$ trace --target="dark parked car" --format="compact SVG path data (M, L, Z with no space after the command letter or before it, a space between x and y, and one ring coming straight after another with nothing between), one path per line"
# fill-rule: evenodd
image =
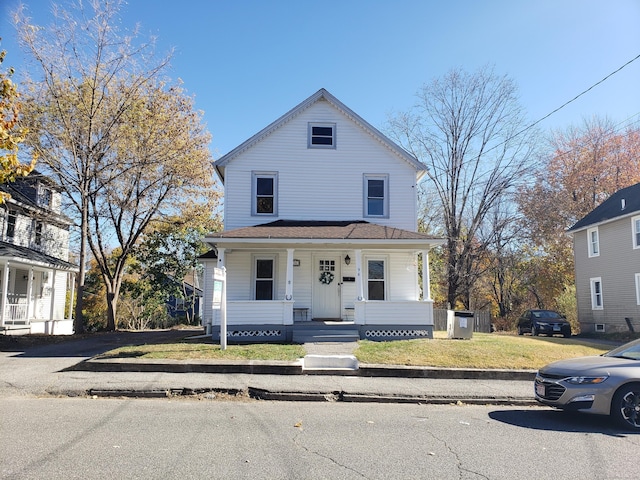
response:
M571 336L571 325L562 315L557 312L550 310L528 310L517 320L517 331L519 335L530 332L532 336L536 336L540 334L552 335L561 334L565 337Z
M536 376L534 386L536 400L540 403L561 409L597 414L609 415L625 429L640 431L640 340L635 340L599 356L592 356L569 359L553 362L540 369Z

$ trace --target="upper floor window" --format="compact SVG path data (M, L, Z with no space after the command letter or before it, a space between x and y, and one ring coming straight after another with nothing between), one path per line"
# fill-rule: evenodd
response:
M17 213L15 210L9 210L7 214L6 238L13 238L15 235L15 229L16 225Z
M277 215L277 173L264 173L254 172L252 180L252 215Z
M332 123L309 123L308 130L308 148L336 148L336 124Z
M602 282L600 277L590 279L591 296L592 310L602 310L603 308Z
M364 177L364 217L388 217L388 175L370 175L366 174Z
M636 295L637 305L640 305L640 273L636 273L635 275Z
M635 249L640 248L640 216L637 216L632 218L632 222L633 244L633 248Z
M588 257L594 257L599 256L599 232L597 227L587 230L588 242Z
M38 193L38 205L45 207L51 208L53 195L52 190L46 186L40 185Z
M43 223L39 221L35 221L34 230L35 234L34 239L35 245L40 246L42 245L42 243Z

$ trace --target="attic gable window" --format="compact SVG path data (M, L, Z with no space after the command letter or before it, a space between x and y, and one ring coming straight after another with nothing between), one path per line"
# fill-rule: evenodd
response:
M309 123L308 132L308 148L323 148L336 149L336 124L332 123Z

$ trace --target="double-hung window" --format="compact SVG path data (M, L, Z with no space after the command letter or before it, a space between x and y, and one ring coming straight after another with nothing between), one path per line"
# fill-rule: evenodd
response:
M255 294L254 296L255 300L274 300L275 270L275 258L255 258L255 286L254 290Z
M385 262L381 259L372 259L367 261L367 273L368 295L368 300L385 300Z
M635 249L640 248L640 216L637 216L632 218L632 222L633 244L633 248Z
M588 257L594 257L599 256L599 232L597 227L587 230L588 242Z
M336 123L308 123L308 148L315 148L336 149Z
M389 202L388 195L388 175L380 174L364 174L364 217L381 217L386 218L389 216L388 207Z
M7 216L6 238L13 238L15 235L15 229L16 225L17 213L15 210L9 210Z
M591 296L592 310L603 310L603 303L602 282L600 276L595 278L591 278L590 281Z
M271 172L262 173L260 172L253 172L252 177L252 214L262 216L277 216L278 178L277 173Z

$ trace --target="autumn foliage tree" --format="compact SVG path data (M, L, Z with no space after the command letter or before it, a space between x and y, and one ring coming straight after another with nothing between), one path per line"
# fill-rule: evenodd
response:
M164 76L171 56L156 58L152 42L138 42L136 31L126 36L119 29L122 0L89 0L66 8L56 7L53 11L56 22L49 27L34 26L23 9L15 13L20 42L40 67L38 76L29 85L29 120L35 134L29 146L40 155L49 172L63 188L80 232L80 271L78 278L75 333L83 331L82 306L87 251L91 252L103 277L107 301L108 329L116 329L118 300L129 256L152 220L177 213L195 203L203 203L213 211L219 195L212 184L213 173L208 145L210 137L202 121L202 112L195 110L194 101L178 83L171 82Z
M566 232L572 225L621 188L640 182L640 130L631 128L619 132L609 119L593 118L584 121L580 127L570 127L563 131L554 132L551 137L551 153L536 174L535 183L521 190L518 199L523 221L522 226L528 237L527 266L526 272L529 291L539 307L555 308L557 300L573 285L573 256L571 239Z
M28 175L33 169L35 165L35 156L29 164L22 164L18 158L19 144L24 141L27 130L18 124L21 105L19 101L20 95L15 84L11 78L14 72L11 68L6 72L2 70L2 64L6 56L6 51L2 50L0 54L0 184L13 181L18 177ZM0 204L4 201L9 195L0 191Z

